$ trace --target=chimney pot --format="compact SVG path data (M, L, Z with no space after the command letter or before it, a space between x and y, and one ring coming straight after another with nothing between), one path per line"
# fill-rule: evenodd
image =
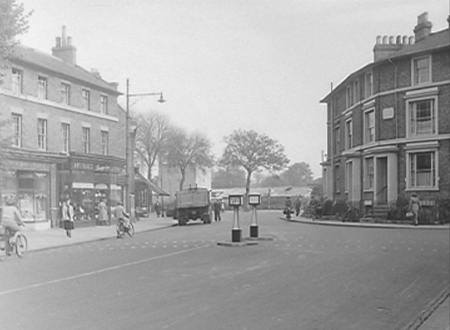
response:
M409 36L409 44L414 44L414 36Z
M394 36L390 36L389 39L389 44L394 44Z
M415 41L416 43L425 38L431 33L432 25L432 24L428 19L428 14L429 13L425 12L418 16L418 22L414 29L415 37Z
M383 36L383 44L387 44L388 38L387 36Z
M381 36L377 36L376 39L376 44L381 44L382 42L382 37Z
M406 35L402 37L402 43L406 45L407 43L408 45L408 38Z
M401 36L399 34L396 38L396 44L401 44L402 42Z
M56 37L56 47L61 47L61 37Z

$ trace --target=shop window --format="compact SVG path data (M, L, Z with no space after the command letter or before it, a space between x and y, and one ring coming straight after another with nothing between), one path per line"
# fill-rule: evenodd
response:
M31 221L37 221L48 220L47 211L48 213L48 202L49 180L47 173L29 172L18 172L17 175L18 201L18 207L24 220Z

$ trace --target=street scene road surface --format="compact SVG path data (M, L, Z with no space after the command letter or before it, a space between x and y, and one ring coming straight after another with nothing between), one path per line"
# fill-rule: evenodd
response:
M259 236L272 237L273 241L261 241L256 246L234 247L219 246L216 242L231 240L232 212L225 213L222 221L205 225L200 222L153 231L138 233L133 238L104 240L29 253L24 259L14 258L3 259L0 265L0 299L1 329L304 329L403 329L422 313L449 285L449 230L422 230L316 226L280 220L281 212L258 213ZM240 212L243 237L248 237L251 213Z

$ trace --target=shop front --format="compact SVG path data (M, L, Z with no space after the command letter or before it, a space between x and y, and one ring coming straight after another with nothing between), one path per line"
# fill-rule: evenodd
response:
M122 161L111 157L91 158L84 156L71 154L66 163L60 165L59 171L60 185L60 205L63 200L69 199L74 207L74 216L75 226L92 226L101 224L98 218L98 205L103 199L106 203L108 208L108 216L110 217L112 207L116 206L119 201L122 201L122 187L117 184L117 176L123 172L124 165Z
M31 161L15 159L9 159L7 162L7 168L3 173L3 179L0 187L1 201L0 205L5 205L6 199L9 195L14 198L21 215L25 223L32 229L47 229L51 227L55 213L53 212L54 206L52 185L56 180L56 164L48 162Z

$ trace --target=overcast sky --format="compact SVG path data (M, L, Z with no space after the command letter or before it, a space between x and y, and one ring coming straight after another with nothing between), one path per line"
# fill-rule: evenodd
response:
M125 93L126 78L130 78L130 93L153 92L163 91L167 103L156 103L156 98L148 97L133 101L133 108L144 111L154 109L168 114L174 123L190 131L201 130L213 143L215 156L219 159L224 147L223 138L239 128L250 129L266 134L282 144L291 163L304 161L310 164L314 177L321 177L322 150L326 151L326 105L319 102L329 92L331 84L338 85L348 74L373 61L373 49L377 35L412 35L419 15L427 10L435 32L448 27L449 4L448 0L234 0L17 0L25 5L26 10L33 10L28 33L20 38L23 44L50 53L64 25L77 51L77 64L87 69L97 68L105 80L118 82L120 91ZM123 96L118 102L125 104Z

